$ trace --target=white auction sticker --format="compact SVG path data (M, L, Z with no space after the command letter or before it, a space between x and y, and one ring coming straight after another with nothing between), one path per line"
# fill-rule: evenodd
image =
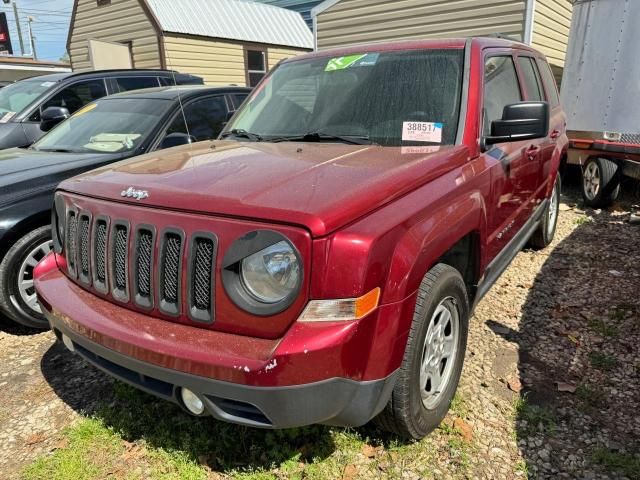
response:
M442 139L443 123L425 122L403 122L403 130L402 139L403 141L426 142L441 143Z

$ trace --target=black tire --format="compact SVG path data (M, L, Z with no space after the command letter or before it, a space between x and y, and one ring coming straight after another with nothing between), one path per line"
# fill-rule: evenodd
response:
M538 250L546 248L553 241L557 227L557 223L559 211L560 197L561 193L562 183L560 175L557 175L553 192L538 228L532 235L528 242L529 247Z
M420 286L414 314L403 361L389 402L384 410L373 420L378 427L407 439L421 439L437 428L446 415L457 388L461 373L466 349L468 329L469 305L465 284L458 270L444 264L438 264L425 275ZM428 410L421 398L420 370L425 340L430 321L437 307L447 298L454 298L454 303L458 314L459 328L457 351L446 387L438 396L438 403Z
M609 206L618 198L620 191L620 178L618 165L614 162L605 158L600 158L590 157L582 168L581 186L582 196L585 204L590 207L595 208L603 208ZM598 170L600 188L595 195L589 189L587 185L588 172L592 167Z
M18 240L8 251L0 264L0 309L11 319L20 324L30 328L43 329L49 328L48 322L42 314L35 311L24 301L19 292L19 271L22 264L29 254L37 247L51 240L50 226L43 226L30 232Z

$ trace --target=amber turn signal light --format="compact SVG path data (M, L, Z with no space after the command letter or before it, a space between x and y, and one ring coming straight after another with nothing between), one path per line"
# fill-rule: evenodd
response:
M376 288L358 298L330 300L311 300L298 320L302 322L316 322L349 321L358 320L366 316L378 307L381 293L381 288Z

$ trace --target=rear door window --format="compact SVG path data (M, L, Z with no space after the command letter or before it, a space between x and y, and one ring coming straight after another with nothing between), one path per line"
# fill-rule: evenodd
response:
M160 83L158 77L123 77L115 79L119 92L149 88L159 87Z
M550 105L553 108L557 107L560 103L558 95L557 85L555 79L553 75L550 67L546 61L542 60L538 60L539 69L542 77L547 94Z
M231 99L233 103L234 110L240 109L239 108L247 97L249 93L239 93L237 94L230 94L229 96Z
M72 114L84 106L94 101L107 95L104 79L94 79L96 80L81 81L64 88L43 104L40 109L33 114L28 120L40 122L41 117L41 112L52 106L68 108L68 112Z
M517 103L522 101L522 96L512 56L506 55L504 56L495 56L487 58L485 62L484 95L484 105L483 109L484 119L484 135L491 135L491 122L502 119L504 107L511 104Z
M545 97L541 79L536 65L531 57L526 57L520 56L518 59L518 63L523 76L523 81L528 94L528 100L533 101L540 101L545 100Z
M188 104L184 108L184 115L179 113L165 134L178 133L183 133L191 135L198 141L212 140L218 137L227 119L227 104L223 95L200 99Z

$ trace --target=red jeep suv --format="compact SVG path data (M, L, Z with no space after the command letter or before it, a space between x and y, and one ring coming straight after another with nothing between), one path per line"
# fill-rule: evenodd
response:
M281 428L317 423L359 426L374 418L380 426L405 437L421 438L434 429L445 415L458 384L465 353L470 312L525 243L541 249L554 237L560 192L558 165L566 150L565 117L557 102L557 91L543 56L525 45L504 40L479 38L370 45L305 55L282 62L263 80L223 131L222 138L144 155L64 181L57 191L53 213L54 251L34 272L40 304L55 333L69 349L106 372L145 391L178 404L191 413L256 427Z

